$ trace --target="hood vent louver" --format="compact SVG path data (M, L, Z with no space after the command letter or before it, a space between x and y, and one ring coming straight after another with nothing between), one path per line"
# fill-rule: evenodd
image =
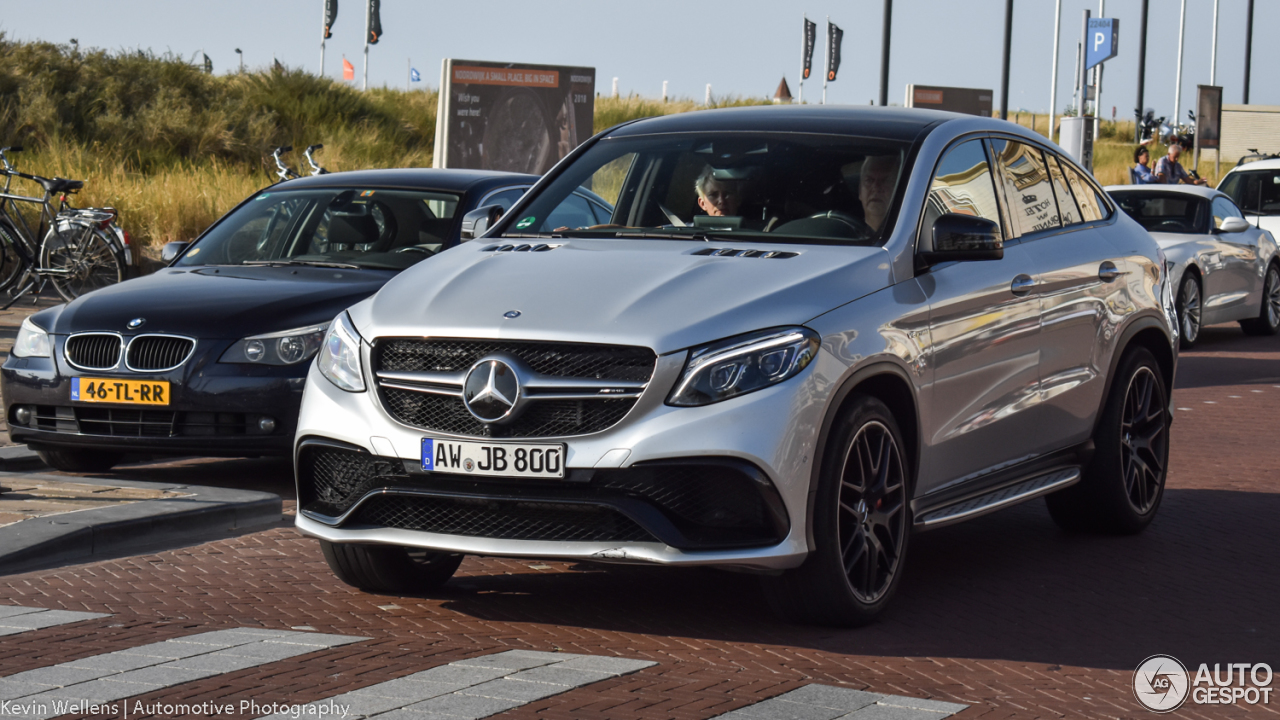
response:
M710 248L706 248L692 253L693 255L706 256L737 257L772 259L784 259L796 256L800 253L787 251L768 251L756 249Z
M516 244L494 245L484 248L484 252L546 252L561 247L561 244L550 244L540 243L538 244Z

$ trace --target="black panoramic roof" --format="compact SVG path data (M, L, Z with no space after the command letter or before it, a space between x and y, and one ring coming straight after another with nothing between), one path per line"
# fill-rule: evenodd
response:
M540 178L536 175L496 171L428 168L401 168L397 169L378 169L337 172L316 176L308 176L270 186L274 189L298 189L318 187L387 187L416 188L463 192L476 188L483 188L506 184L531 184Z
M610 133L611 138L659 133L698 132L798 132L863 136L906 141L914 140L929 129L945 121L972 116L923 109L861 106L780 105L776 106L753 106L697 111L644 119L621 127Z

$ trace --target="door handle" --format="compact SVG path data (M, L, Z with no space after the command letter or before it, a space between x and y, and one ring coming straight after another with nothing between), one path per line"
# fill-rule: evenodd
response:
M1010 287L1011 292L1016 296L1024 296L1029 293L1035 285L1035 281L1031 276L1024 274L1019 274L1013 280Z
M1101 264L1098 274L1099 279L1108 282L1112 281L1122 274L1112 262L1106 261Z

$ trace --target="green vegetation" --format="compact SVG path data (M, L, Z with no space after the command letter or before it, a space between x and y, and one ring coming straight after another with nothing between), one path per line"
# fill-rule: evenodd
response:
M13 43L0 32L0 145L23 145L28 151L11 158L25 172L87 180L77 204L117 206L122 224L152 256L163 242L192 238L247 195L275 180L269 152L278 145L292 145L300 150L290 157L295 168L301 161L300 149L310 144L324 143L319 159L331 170L432 165L437 93L382 88L363 93L347 85L300 70L269 71L213 76L171 54L157 55L147 51L110 52L46 43ZM664 101L635 97L596 99L594 125L596 132L631 119L697 110L706 107L688 99ZM1131 158L1132 123L1104 123L1096 153L1096 174L1103 183L1124 183ZM714 98L711 107L769 104L764 98ZM1014 119L1044 134L1047 117L1024 114Z

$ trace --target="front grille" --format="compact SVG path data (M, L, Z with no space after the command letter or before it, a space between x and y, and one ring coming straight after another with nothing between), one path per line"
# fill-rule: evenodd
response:
M535 501L403 496L379 496L370 499L356 512L355 523L444 534L510 540L626 542L651 542L656 539L631 520L611 509L597 506Z
M482 340L398 338L380 341L373 352L374 372L404 372L463 373L486 356L503 354L519 358L535 373L548 377L645 383L650 381L657 357L649 348L578 343L520 342ZM509 423L489 425L478 420L466 408L460 396L380 386L380 394L384 407L396 420L415 427L458 435L501 438L562 437L600 432L618 423L634 407L637 397L539 400L530 402L521 414Z
M119 361L122 340L117 335L100 333L86 333L69 337L66 342L65 353L67 360L74 366L85 369L107 370L116 367Z
M240 413L185 412L151 410L65 406L36 406L32 427L44 431L120 437L212 437L264 435L258 428L259 415Z
M408 478L401 462L368 454L330 448L309 448L300 456L298 470L300 479L299 500L302 507L328 516L340 516L369 490L394 484Z
M382 388L385 408L400 422L425 429L461 435L501 438L526 438L580 435L603 431L620 421L635 403L635 399L585 400L552 400L533 403L514 421L501 425L488 425L474 418L458 397L415 392L396 388Z
M195 342L191 338L153 335L145 335L134 338L129 344L126 357L127 366L134 371L161 371L173 369L184 362L194 348Z
M483 357L494 354L507 354L521 359L535 372L548 376L648 382L652 374L656 357L649 348L575 343L526 342L444 339L405 339L386 339L377 344L374 362L376 371L415 372L460 372L468 369Z

